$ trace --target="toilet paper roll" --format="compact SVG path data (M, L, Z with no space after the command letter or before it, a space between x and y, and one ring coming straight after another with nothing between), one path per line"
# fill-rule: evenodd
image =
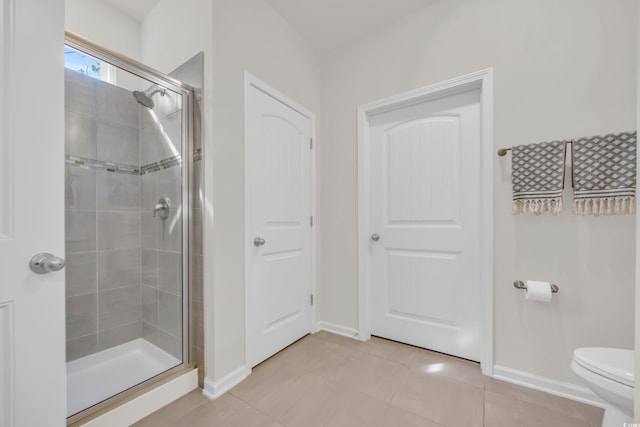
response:
M547 302L551 301L552 297L551 284L548 282L540 281L526 280L526 284L527 288L525 298L526 300L531 301Z

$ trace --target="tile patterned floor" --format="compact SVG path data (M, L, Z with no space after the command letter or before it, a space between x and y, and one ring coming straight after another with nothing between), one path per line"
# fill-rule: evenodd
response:
M378 338L362 342L323 332L302 339L256 367L246 380L215 401L208 401L198 389L135 424L136 427L168 427L177 426L200 427L217 426L226 427L367 426L390 427L413 426L436 427L600 427L604 410L483 376L477 364Z

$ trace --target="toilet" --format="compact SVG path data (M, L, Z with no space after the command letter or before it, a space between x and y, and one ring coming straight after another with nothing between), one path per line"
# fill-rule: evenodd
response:
M606 403L606 407L602 427L619 427L627 423L633 423L634 381L634 351L625 349L589 347L590 348L578 348L574 350L571 368L582 380L586 386Z

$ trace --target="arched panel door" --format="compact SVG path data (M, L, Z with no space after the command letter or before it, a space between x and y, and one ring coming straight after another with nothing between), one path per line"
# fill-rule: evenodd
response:
M371 271L371 333L375 335L478 361L481 355L480 254L480 97L477 89L379 114L371 118L370 147L370 221L372 238L370 242Z
M254 366L311 331L311 284L312 280L311 259L311 145L312 119L255 86L250 86L248 95L246 155L248 169L244 175L249 182L248 209L249 234L245 243L251 248L247 251L247 358L250 366Z

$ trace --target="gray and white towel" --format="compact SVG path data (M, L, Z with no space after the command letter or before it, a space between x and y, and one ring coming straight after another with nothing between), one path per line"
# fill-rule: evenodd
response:
M626 132L578 139L572 142L573 182L574 193L573 202L573 213L581 215L606 215L631 214L635 212L636 176L636 151L637 137L636 132Z
M562 196L564 185L564 178L566 147L565 141L552 141L541 143L516 146L512 147L512 160L513 214L531 213L538 215L545 213L558 214L563 209Z

